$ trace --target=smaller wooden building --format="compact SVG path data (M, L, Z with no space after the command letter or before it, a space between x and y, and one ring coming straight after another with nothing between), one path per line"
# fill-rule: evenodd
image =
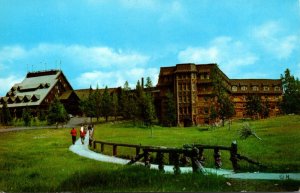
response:
M26 78L20 83L15 84L7 93L5 97L0 97L0 109L4 103L7 103L7 107L10 109L12 116L17 117L21 117L24 108L29 108L33 116L35 116L42 111L48 110L49 106L53 101L55 97L59 98L64 105L68 113L76 115L80 112L79 107L79 98L74 91L72 87L65 76L61 70L49 70L45 71L30 72L26 74Z

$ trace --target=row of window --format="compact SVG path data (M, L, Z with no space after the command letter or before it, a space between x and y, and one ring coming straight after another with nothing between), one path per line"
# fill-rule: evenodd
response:
M259 91L259 87L257 86L252 86L251 89L252 87L252 91ZM270 87L268 86L263 86L262 89L264 91L269 91L270 89ZM247 91L248 89L248 87L246 86L242 86L239 88L243 91ZM238 89L238 87L236 86L232 86L232 91L237 91ZM275 91L279 91L281 90L279 86L275 86L274 89Z
M179 91L184 90L190 90L191 88L191 84L178 84L178 89ZM195 91L196 89L196 84L192 84L192 90Z

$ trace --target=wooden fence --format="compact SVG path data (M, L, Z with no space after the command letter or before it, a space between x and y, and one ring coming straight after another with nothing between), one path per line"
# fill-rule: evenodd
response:
M180 157L185 158L190 158L192 165L193 172L203 172L203 162L204 160L203 153L205 149L214 149L214 160L216 169L221 167L221 155L220 151L230 151L230 159L232 166L235 171L239 170L238 161L243 160L261 167L263 165L256 161L246 157L238 154L237 142L233 141L230 147L222 146L217 146L197 144L189 144L183 145L183 148L174 148L155 146L146 146L129 144L119 143L106 142L102 141L94 141L93 145L94 149L97 149L97 144L100 144L100 151L104 152L105 145L108 146L112 146L113 152L113 156L118 156L117 147L124 147L135 148L135 157L127 164L132 164L142 159L146 167L150 167L150 153L156 153L156 161L158 164L159 170L164 171L164 160L165 154L169 154L169 165L174 165L174 173L180 173Z

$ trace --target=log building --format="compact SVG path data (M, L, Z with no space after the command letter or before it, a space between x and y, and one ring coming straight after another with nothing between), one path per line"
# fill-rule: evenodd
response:
M26 78L20 83L15 84L7 93L5 97L0 97L0 108L6 103L11 112L14 117L21 117L24 108L29 108L33 116L36 116L39 112L48 110L49 106L56 96L64 104L66 111L70 114L78 114L79 108L79 99L72 87L65 76L61 70L49 70L45 71L31 72L27 73Z
M213 78L213 70L216 70L216 76L222 79L223 84L232 101L234 102L235 113L234 118L242 118L246 117L246 96L254 94L260 96L262 101L268 101L269 104L270 116L276 116L279 112L279 102L282 96L282 88L280 79L270 80L272 79L230 79L218 68L217 64L199 64L187 63L185 64L177 64L176 66L166 67L161 67L157 87L160 92L156 96L158 103L158 113L160 120L164 119L166 92L171 92L174 96L177 112L177 121L178 125L190 125L207 124L211 123L209 118L211 105L215 105L215 100L212 96L213 92L212 82Z

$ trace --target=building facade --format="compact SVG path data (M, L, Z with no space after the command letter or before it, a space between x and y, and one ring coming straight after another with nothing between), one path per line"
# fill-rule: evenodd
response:
M11 112L14 117L21 117L24 108L29 108L33 116L36 116L39 112L48 110L49 106L53 101L57 97L64 105L68 113L73 114L77 114L79 110L79 99L70 84L61 70L50 70L46 71L31 72L27 73L26 78L20 83L15 84L7 93L5 97L0 97L0 108L6 103Z
M233 102L234 102L235 112L234 118L242 118L246 117L246 99L248 95L258 95L262 101L268 101L270 113L270 116L276 116L279 112L279 102L282 96L281 80L279 79L274 80L268 79L230 79L218 68L217 64L199 64L188 63L184 64L177 64L176 66L168 67L161 67L157 87L160 92L156 96L156 105L158 105L158 114L160 119L163 121L164 117L166 94L167 92L171 92L174 96L176 107L177 121L178 125L189 125L208 124L212 122L209 118L210 112L210 108L215 102L213 95L213 88L212 83L214 76L218 76L222 81L224 87Z

